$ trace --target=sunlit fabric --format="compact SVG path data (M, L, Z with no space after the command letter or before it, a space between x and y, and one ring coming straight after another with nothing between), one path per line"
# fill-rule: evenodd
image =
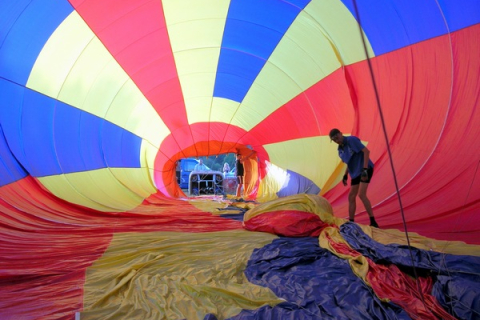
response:
M445 270L456 270L460 261L477 268L477 261L456 256L478 256L480 214L480 3L476 0L120 0L6 0L0 2L0 319L23 319L99 319L110 314L128 318L256 319L260 318L307 319L312 316L353 320L359 313L367 318L406 319L419 315L401 303L383 302L349 267L345 260L317 245L324 229L337 228L355 252L376 264L383 260L374 254L395 255L400 253L387 246L412 244L419 257L435 251ZM179 159L208 156L214 158L227 152L245 155L245 183L241 200L219 196L194 199L177 185L176 170ZM357 135L368 148L376 169L368 193L380 230L370 228L364 207L358 203L355 221L361 230L348 235L348 189L341 182L345 167L327 133L335 126L346 135ZM442 306L432 314L442 317L443 311L462 320L478 317L478 296L467 295L477 283L465 278L444 278L443 270L425 293L436 299L430 306ZM278 264L292 263L282 276L268 269L264 279L259 273L273 251L280 253ZM204 268L186 268L182 262L194 258L196 249L204 260L219 255ZM179 273L166 284L158 280L170 272L166 269L154 271L172 253L169 265ZM320 275L307 287L301 285L320 269L333 276ZM141 289L146 280L158 281L159 289L149 284L145 299ZM330 286L340 282L357 293L336 290ZM355 241L366 241L376 252L365 252ZM312 267L297 266L304 254ZM302 287L305 292L286 292L292 287ZM167 247L178 247L177 258ZM312 256L302 248L312 249L319 256ZM175 291L171 301L165 293ZM98 295L107 288L108 296ZM423 259L414 262L424 267Z

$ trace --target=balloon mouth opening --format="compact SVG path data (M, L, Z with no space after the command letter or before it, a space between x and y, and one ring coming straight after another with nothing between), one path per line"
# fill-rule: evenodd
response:
M265 150L261 147L257 150L250 144L245 144L234 142L203 141L205 142L198 142L171 155L167 154L160 149L155 158L154 182L157 189L160 193L172 198L186 199L197 196L197 192L192 192L192 188L187 186L190 182L190 178L182 183L181 161L188 159L217 159L221 155L230 154L248 156L250 161L245 165L248 169L248 181L250 185L258 185L258 181L260 176L259 165L261 156L266 154ZM220 167L219 170L211 170L216 173L206 177L210 180L220 179L215 175L222 174L222 182L225 177ZM228 190L227 194L232 192L231 180L236 181L236 176L232 177L230 173L228 178L230 185L226 186ZM210 191L224 195L213 187ZM230 167L234 166L235 162L231 162ZM253 197L254 192L250 192ZM222 167L225 164L221 163ZM182 178L185 180L186 176Z

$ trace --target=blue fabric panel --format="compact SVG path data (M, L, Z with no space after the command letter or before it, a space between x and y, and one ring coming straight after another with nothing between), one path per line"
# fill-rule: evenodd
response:
M233 100L238 102L242 101L251 85L286 31L299 13L310 1L300 0L289 2L278 0L265 1L247 0L232 0L229 9L221 49L214 92L214 96ZM239 74L242 76L233 78L230 74Z
M24 92L29 90L25 88L4 80L0 78L0 121L5 139L13 156L28 172L28 162L24 152L21 128L21 122L22 118L21 115Z
M438 0L441 7L446 20L449 27L450 33L476 24L480 23L480 1L476 0Z
M28 174L13 155L6 141L3 130L2 126L0 124L0 187L14 182L23 178L27 176Z
M372 319L411 319L404 310L391 303L382 303L362 280L355 275L346 261L337 257L325 249L319 247L318 238L314 237L306 238L276 238L272 243L254 251L246 267L245 274L251 283L270 288L280 298L285 298L285 302L273 307L265 306L256 310L243 310L237 315L229 319L331 319L342 320L359 319L364 315L370 315Z
M307 178L293 171L287 170L288 176L287 174L287 179L281 189L277 193L277 197L283 197L291 195L303 193L310 194L319 194L321 190L314 182Z
M475 281L461 274L453 273L448 276L442 275L436 277L436 281L432 289L432 294L449 313L454 315L459 319L480 319L480 281Z
M60 168L56 159L55 151L52 138L53 108L55 100L49 98L11 82L0 79L0 94L2 97L2 105L0 109L0 122L3 128L4 135L7 142L13 155L25 170L32 176L39 176L43 172L59 172Z
M406 246L393 244L389 245L384 245L376 242L364 233L358 225L349 222L341 226L340 230L342 235L351 247L377 263L386 264L395 264L405 271L411 271L412 265L412 259L418 274L424 274L432 276L434 280L434 286L431 292L447 311L461 319L473 319L479 317L478 310L480 310L480 257L445 254L432 251L428 251Z
M0 2L0 30L9 32L4 32L0 33L0 70L0 78L5 78L22 85L26 84L33 66L41 50L50 36L62 21L74 10L67 0L50 1L52 0L26 0L14 1L4 0Z
M2 97L0 111L0 122L7 147L0 148L2 154L8 151L4 159L13 158L31 175L37 177L90 170L108 167L117 167L140 168L140 156L141 138L105 120L13 83L0 79L0 93ZM8 168L17 178L26 175L26 172L21 172L14 163L8 162L13 166Z
M216 78L214 93L214 97L220 97L229 99L234 101L241 102L250 88L258 73L265 63L265 60L255 56L246 54L238 51L227 49L222 49L218 68Z
M83 113L79 119L80 124L79 133L79 140L78 138L79 147L82 158L85 163L86 168L98 169L107 167L101 141L101 127L104 123L104 121L87 113Z
M25 167L32 176L37 177L62 173L57 155L53 137L54 114L57 101L48 97L31 90L25 90L22 105L20 128L22 136L24 152L29 165Z
M63 172L67 173L111 167L140 168L140 148L142 140L137 136L103 119L67 105L60 104L55 115L55 136L57 152L58 156Z
M59 102L56 115L56 132L55 137L57 148L57 153L64 173L67 173L97 169L109 167L140 168L140 150L142 139L134 134L103 119Z
M462 28L480 22L480 1L476 0L459 1L455 0L439 1L441 8L438 7L436 0L417 1L413 0L395 0L391 1L375 0L364 0L360 1L350 0L341 0L358 21L354 3L356 3L360 19L360 23L373 48L376 55L380 55L400 48L445 34ZM445 19L449 26L447 27Z
M19 145L21 142L21 134L19 128L21 98L25 89L24 88L13 84L0 78L0 126L2 130L0 152L2 166L0 169L0 186L14 182L28 175L27 173L21 164L25 157L23 153L23 148Z
M355 223L347 222L341 226L340 230L342 235L349 244L353 248L365 256L377 262L386 262L395 264L398 266L403 266L412 267L411 254L413 254L414 263L417 268L421 268L429 270L436 270L439 274L455 272L460 272L464 274L470 274L480 278L479 270L480 266L480 257L461 255L455 255L447 254L431 251L422 250L414 247L408 248L408 246L394 244L386 245L381 244L375 241L365 234L359 226Z
M58 159L62 168L62 172L67 173L91 170L98 169L106 167L104 159L98 139L99 134L97 128L101 120L92 115L67 105L59 104L55 112L54 136Z
M109 122L104 121L103 124L101 133L102 143L102 147L105 157L105 161L108 167L131 168L140 168L140 151L142 139L135 135Z

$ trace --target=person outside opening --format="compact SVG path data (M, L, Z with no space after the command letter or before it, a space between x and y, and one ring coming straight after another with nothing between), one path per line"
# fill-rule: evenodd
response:
M229 171L230 171L230 167L228 163L226 162L225 161L223 168L222 172L223 171L224 178Z
M342 161L347 164L347 167L344 175L342 181L346 187L348 179L348 174L350 174L351 180L351 188L348 196L349 206L349 220L353 222L356 209L356 197L358 196L362 201L370 219L370 226L378 228L379 227L375 219L370 201L367 196L367 190L374 171L374 164L370 158L370 150L362 143L358 137L354 136L344 136L340 130L336 128L330 130L329 136L331 140L338 144L338 154Z
M208 171L208 170L207 166L203 164L203 160L201 159L199 159L199 162L195 165L194 170L195 171Z
M255 151L251 150L253 151L247 156L243 156L241 155L239 150L237 148L236 161L236 168L237 182L236 197L237 199L241 199L241 192L242 188L244 185L244 164L245 160L249 158Z

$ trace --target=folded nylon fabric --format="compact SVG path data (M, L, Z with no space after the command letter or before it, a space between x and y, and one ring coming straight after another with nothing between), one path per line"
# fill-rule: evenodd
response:
M348 261L353 271L370 286L371 286L377 296L384 301L391 301L401 306L413 319L437 320L437 317L446 320L454 320L455 318L445 311L439 303L437 299L430 294L432 285L432 278L427 275L413 279L394 264L385 264L377 263L350 247L339 231L338 227L327 227L322 232L319 238L320 246L326 248L336 255Z
M279 297L284 298L286 302L271 306L265 306L257 310L243 311L232 319L250 320L257 319L289 319L293 320L320 319L342 320L365 319L364 315L371 315L372 319L388 320L403 319L411 319L406 312L391 302L382 302L365 282L355 275L347 261L336 256L327 250L319 246L318 239L314 237L292 238L281 237L261 248L254 250L246 268L245 273L249 280L253 283L270 288Z
M253 249L261 247L277 237L266 233L254 233L239 229L222 232L185 233L179 232L124 233L116 234L105 254L87 269L84 298L84 310L79 314L81 320L90 319L100 320L105 319L153 320L162 319L202 319L209 314L213 314L221 320L233 316L245 309L257 309L264 305L275 305L284 301L276 296L270 289L249 282L243 272Z
M347 240L350 246L372 260L386 264L394 264L412 272L412 268L414 265L418 274L428 275L434 280L432 293L444 308L461 319L473 319L480 318L480 257L464 255L455 255L423 250L417 248L394 244L384 245L373 240L369 237L354 223L346 223L340 227L342 236Z

